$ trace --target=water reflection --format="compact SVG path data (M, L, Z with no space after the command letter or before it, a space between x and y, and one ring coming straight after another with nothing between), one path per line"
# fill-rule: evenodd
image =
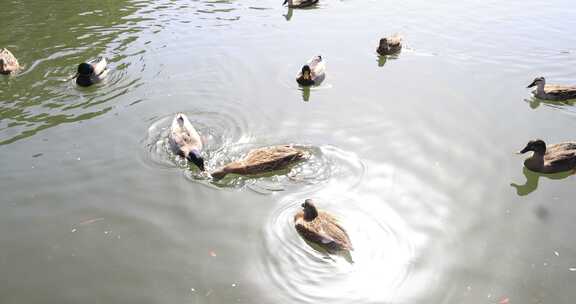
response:
M536 109L543 105L553 108L572 113L576 115L576 110L574 107L576 103L576 100L557 101L540 99L533 96L523 100L528 104L531 109Z
M522 185L517 184L513 182L510 185L517 190L516 191L519 196L524 196L529 194L535 191L538 187L539 180L541 176L554 180L559 180L564 179L574 174L574 172L570 171L552 174L546 174L535 172L530 170L523 166L523 174L526 178L526 182Z
M383 67L389 59L390 60L397 60L399 57L399 53L391 55L377 55L377 59L378 65L379 67Z

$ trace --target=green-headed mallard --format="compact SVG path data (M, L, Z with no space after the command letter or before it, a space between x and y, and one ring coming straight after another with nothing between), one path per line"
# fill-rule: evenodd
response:
M576 99L576 86L556 85L547 85L544 77L539 77L534 79L534 81L526 88L531 88L537 86L536 90L533 91L534 96L540 99L547 100L559 101L564 100Z
M288 4L288 7L291 8L302 8L314 5L319 2L317 1L319 0L285 0L283 4L284 5Z
M193 163L202 171L204 171L204 160L201 154L203 146L201 138L187 117L182 113L178 113L173 120L170 131L169 140L172 149L175 153Z
M78 85L86 87L99 82L106 76L108 72L107 68L107 60L103 57L99 57L90 61L79 64L77 69L76 82Z
M285 169L294 164L308 157L309 154L304 150L290 145L280 145L276 146L253 149L243 158L237 161L232 162L217 170L211 174L214 179L223 179L227 174L250 175L256 175Z
M302 67L301 72L297 76L297 81L299 85L305 86L318 85L324 80L325 76L325 63L321 56L319 55L310 59L307 64Z
M536 172L545 173L557 173L576 169L576 142L566 142L547 146L543 140L537 139L529 142L524 149L519 152L523 154L529 151L533 151L533 155L524 161L524 165L529 169Z
M397 34L393 36L380 39L379 45L377 49L377 53L382 56L389 55L397 53L401 50L402 46L402 37Z
M333 216L323 211L318 211L314 203L311 199L306 199L302 205L303 211L298 212L294 217L295 228L304 239L310 242L317 244L331 252L338 251L349 251L354 250L348 235Z
M6 48L2 48L1 50L0 48L0 74L9 74L17 72L20 68L18 61L14 55L7 49Z

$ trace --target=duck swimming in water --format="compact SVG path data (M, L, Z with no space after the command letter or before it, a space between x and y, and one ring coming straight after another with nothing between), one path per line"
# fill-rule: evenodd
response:
M393 36L380 39L379 45L377 49L378 54L383 56L395 54L399 52L401 50L402 46L402 37L398 35Z
M294 221L295 227L298 232L305 240L318 245L324 248L330 252L347 251L352 251L353 249L351 242L347 233L334 217L327 212L319 211L311 199L306 199L304 203L300 206L304 209L294 216Z
M526 88L538 87L533 92L534 96L540 99L546 100L559 101L574 99L576 99L576 86L556 85L547 85L544 77L539 77L534 79L534 81Z
M108 72L106 59L103 57L99 57L90 61L79 64L77 71L76 79L76 83L80 86L86 87L99 82L106 76Z
M182 113L178 113L174 118L170 130L169 141L172 149L176 154L195 164L201 171L205 170L203 157L200 155L203 147L202 141L200 136L187 117Z
M297 76L297 81L299 85L305 86L318 85L324 80L325 76L325 63L321 56L319 55L309 60L306 65L303 66L300 73Z
M533 155L524 161L525 167L532 171L543 173L558 173L576 169L576 142L566 142L547 146L543 140L537 139L529 142L524 149L519 152L519 153L523 154L532 150Z
M302 8L314 5L318 3L318 0L285 0L283 4L284 5L288 4L288 7L291 8Z
M252 150L243 158L237 161L228 164L212 173L212 177L217 180L224 178L227 174L250 175L256 175L285 169L298 162L307 158L309 154L305 150L289 145L281 145L279 146L265 147Z
M7 49L6 48L2 48L1 50L0 48L0 74L11 74L17 72L20 68L18 61L14 55Z

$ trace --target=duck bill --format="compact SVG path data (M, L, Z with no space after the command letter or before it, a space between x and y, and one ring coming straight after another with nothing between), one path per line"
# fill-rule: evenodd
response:
M530 151L529 147L525 147L525 148L518 152L518 154L523 154L529 151Z
M527 86L527 88L531 88L535 86L536 86L536 80L534 80L531 84Z

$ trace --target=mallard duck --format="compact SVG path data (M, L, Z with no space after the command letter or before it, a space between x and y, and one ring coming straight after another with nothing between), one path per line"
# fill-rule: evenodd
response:
M321 56L319 55L309 60L306 65L303 66L300 73L297 76L297 80L298 84L305 86L318 85L322 82L325 76L325 63Z
M300 206L304 209L297 213L294 217L295 228L304 239L310 242L317 244L331 252L338 251L349 251L353 250L352 244L346 231L341 227L333 216L323 211L318 211L314 203L311 199L306 199L304 203Z
M99 57L90 61L79 64L77 69L76 82L78 85L86 87L99 82L107 75L108 71L106 68L107 62L104 57Z
M398 35L393 36L380 39L379 45L377 49L377 53L382 56L389 55L397 53L401 50L402 46L402 37Z
M0 49L0 73L3 74L10 74L15 72L19 70L20 68L18 61L15 57L8 49L4 48Z
M172 150L178 155L185 158L196 165L201 171L205 170L203 157L200 155L203 147L202 141L200 136L187 117L182 113L178 113L173 120L170 130L169 140Z
M533 155L524 161L524 165L529 169L536 172L545 173L557 173L576 169L576 142L566 142L547 146L543 140L537 139L529 142L524 149L519 152L519 153L523 154L529 151L533 151Z
M553 101L565 100L576 99L576 86L554 85L547 85L544 77L539 77L534 79L534 81L526 88L531 88L537 86L536 90L533 91L534 96L540 99L547 100L555 100Z
M308 153L304 150L290 145L278 145L280 146L275 146L260 148L252 150L243 158L237 161L232 162L217 170L211 174L214 179L223 179L227 174L254 175L285 169L291 165L308 157Z
M291 8L301 8L311 6L316 4L317 2L318 4L318 0L285 0L283 4L284 5L288 4L288 7Z

